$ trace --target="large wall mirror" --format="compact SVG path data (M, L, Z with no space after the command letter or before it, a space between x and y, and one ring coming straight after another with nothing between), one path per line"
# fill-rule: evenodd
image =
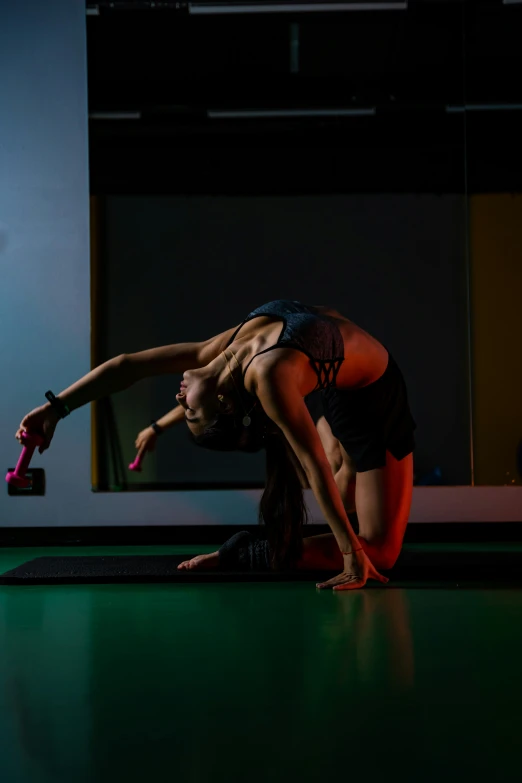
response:
M279 297L331 305L375 335L389 348L403 369L417 426L416 485L520 484L515 453L522 434L520 397L522 390L517 299L521 289L518 234L522 229L522 197L517 196L521 105L516 76L520 56L514 31L522 9L485 3L469 8L457 3L395 4L396 9L322 14L202 15L113 13L88 20L93 290L93 362L162 344L205 339L238 323L256 306ZM182 424L165 434L138 474L128 472L137 432L175 406L180 377L150 379L94 406L93 487L100 490L263 486L263 455L217 454L195 447ZM509 106L513 111L473 110L484 104Z

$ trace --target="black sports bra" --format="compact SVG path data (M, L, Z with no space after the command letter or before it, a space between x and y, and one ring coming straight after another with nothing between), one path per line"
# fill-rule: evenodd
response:
M227 347L234 341L243 325L257 316L268 316L283 321L283 327L276 344L258 353L252 358L243 372L244 376L251 362L257 356L279 347L293 347L308 356L311 365L317 374L318 384L314 390L335 387L337 375L344 360L344 343L342 335L337 325L332 319L319 313L317 309L297 301L289 300L276 300L254 309L240 325L228 343Z

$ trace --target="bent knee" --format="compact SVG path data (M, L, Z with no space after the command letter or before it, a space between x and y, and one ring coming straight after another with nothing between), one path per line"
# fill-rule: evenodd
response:
M400 550L398 551L386 551L382 552L378 564L375 566L384 570L391 570L394 566L400 554Z
M376 569L390 570L395 564L399 556L401 549L401 545L398 545L385 538L375 536L373 537L361 537L363 541L367 543L367 553Z

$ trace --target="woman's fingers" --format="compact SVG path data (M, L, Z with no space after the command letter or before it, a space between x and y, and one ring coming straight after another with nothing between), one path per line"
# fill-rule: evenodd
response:
M319 589L330 588L334 588L337 586L355 581L360 581L360 578L356 575L352 575L343 573L338 576L331 579L324 583L320 583L316 585Z
M320 589L331 588L334 590L348 590L359 589L365 586L368 579L373 579L385 585L390 580L381 574L373 567L361 575L353 574L348 574L344 572L324 583L319 583L315 586Z
M140 454L148 451L152 452L155 450L156 440L145 436L140 435L135 441L135 448L140 450Z
M333 587L333 591L340 591L347 590L358 589L363 588L367 581L360 579L356 581L339 585Z
M368 577L384 584L388 583L390 579L382 575L374 568L373 568L369 574Z

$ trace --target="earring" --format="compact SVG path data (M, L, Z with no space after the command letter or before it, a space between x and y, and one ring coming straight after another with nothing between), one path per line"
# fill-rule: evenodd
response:
M222 403L224 400L224 396L222 395L218 395L218 401Z

